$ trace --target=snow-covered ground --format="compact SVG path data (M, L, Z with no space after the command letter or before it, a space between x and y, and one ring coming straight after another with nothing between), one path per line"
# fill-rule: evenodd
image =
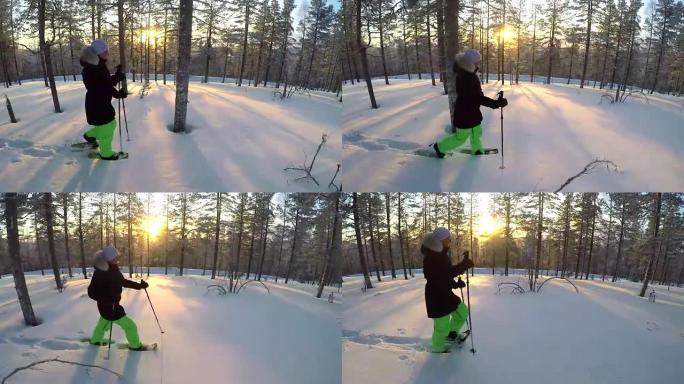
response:
M78 279L69 280L66 291L57 293L51 271L44 277L34 274L27 277L35 314L45 321L39 327L24 327L11 276L3 276L0 283L0 377L7 375L15 368L35 361L57 357L79 363L100 365L123 375L126 383L227 383L340 383L341 366L339 302L327 303L328 293L337 289L327 288L322 299L314 298L315 287L294 282L287 284L267 282L271 294L258 284L245 285L239 295L218 296L215 292L207 293L207 286L214 283L208 277L151 275L148 291L165 333L162 338L144 292L124 289L122 303L129 316L136 321L142 342L159 342L159 350L149 352L132 352L112 347L110 359L106 360L107 348L91 346L78 340L89 336L99 316L95 304L86 294L88 280ZM116 376L96 368L87 368L51 362L17 373L7 383L116 383ZM115 325L112 338L120 343L126 342L123 332Z
M124 161L108 162L88 159L85 152L70 152L69 144L83 140L81 136L88 128L83 104L85 91L81 82L63 82L58 77L57 86L63 113L55 115L49 90L38 80L3 90L9 97L19 122L12 125L3 104L0 128L0 190L27 191L258 191L326 191L341 159L341 105L332 94L313 92L308 95L297 94L284 101L273 100L274 87L239 87L228 81L224 84L191 82L187 121L192 131L187 135L172 134L167 127L172 126L175 95L173 82L152 84L147 96L140 98L140 82L129 83L130 96L125 101L131 141L126 141L125 129L123 133L123 147L131 156ZM323 146L312 172L319 182L319 187L309 180L295 181L303 173L296 171L283 171L287 166L301 166L306 155L309 163L324 133L328 135L328 143ZM113 144L115 150L119 149L118 131ZM117 100L111 102L117 110Z
M345 277L343 292L343 383L498 383L515 384L538 383L622 383L678 383L684 376L684 368L681 359L684 354L684 289L656 286L656 303L637 296L640 285L627 281L613 284L596 281L573 281L579 289L579 295L566 281L550 280L540 292L512 295L509 288L497 295L497 283L505 281L518 282L525 288L523 276L496 277L479 273L470 279L471 301L475 355L470 353L470 339L463 347L448 354L434 354L429 352L432 322L426 317L424 299L424 278L418 273L414 279L377 282L373 279L374 288L364 293L360 290L363 280L361 276Z
M445 136L450 130L448 102L439 83L434 88L428 80L393 79L388 87L381 78L372 81L379 109L371 109L365 83L344 86L345 97L343 105L343 164L342 175L347 189L357 191L553 191L595 159L612 161L620 168L618 172L601 167L574 180L564 191L684 191L684 146L684 99L660 94L648 95L648 102L642 97L629 98L625 104L601 103L601 94L614 92L590 88L580 89L576 85L524 83L502 86L489 79L491 83L482 85L484 94L494 98L499 90L503 90L510 104L504 109L505 169L500 170L501 157L496 155L474 157L461 154L442 160L413 155L416 149L425 147ZM500 112L483 107L483 141L486 147L500 148Z

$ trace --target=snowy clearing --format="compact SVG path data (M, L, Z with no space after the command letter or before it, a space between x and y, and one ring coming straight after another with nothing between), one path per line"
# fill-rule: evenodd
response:
M508 289L497 295L497 283L505 281L519 282L525 288L525 276L490 276L483 269L470 279L473 332L476 355L470 353L470 340L447 355L428 353L433 322L426 317L424 299L424 279L421 274L406 282L401 276L395 281L372 282L375 288L362 293L363 276L346 277L343 290L343 383L506 383L510 384L539 383L675 383L680 381L684 374L681 358L684 353L684 289L654 286L657 298L655 304L637 296L640 285L627 281L612 284L599 281L573 281L581 291L578 295L567 281L551 280L539 292L512 295Z
M140 100L141 83L129 83L130 96L125 101L131 141L127 141L123 126L123 147L130 155L129 159L113 162L87 159L87 152L71 152L69 144L82 141L81 135L88 129L83 105L86 92L81 82L57 82L63 113L55 115L49 90L39 80L6 89L19 122L12 125L4 109L0 129L0 190L15 191L228 191L329 191L328 184L335 173L342 154L340 129L341 105L334 95L311 91L310 95L296 94L286 101L273 100L274 87L238 87L232 83L191 83L187 122L192 130L190 134L172 134L167 127L172 125L175 94L173 84L152 83L147 96ZM318 180L320 187L310 180L295 181L303 172L283 170L289 166L301 167L307 155L309 163L324 133L329 137L316 160L312 173ZM115 150L119 150L119 137L116 131L113 146ZM118 110L117 99L111 103Z
M590 88L580 89L574 85L555 84L549 85L524 83L502 86L491 81L483 86L483 93L492 98L502 89L510 104L504 109L505 169L500 169L501 156L495 155L475 157L459 154L443 160L413 155L416 149L428 146L450 132L448 102L439 83L434 88L428 80L393 79L388 87L381 78L372 81L380 109L371 110L365 83L344 86L345 95L343 117L343 165L342 176L348 189L356 191L553 191L595 159L611 160L620 168L618 173L601 167L574 180L563 191L684 191L684 146L684 99L659 94L647 96L648 102L642 97L631 97L623 104L600 103L602 94L612 92ZM483 107L483 142L486 147L500 148L500 112ZM373 169L372 178L368 174L368 169Z
M15 368L39 360L57 357L79 363L100 365L124 376L124 383L180 383L203 382L265 383L339 383L341 375L339 304L327 303L328 294L335 288L326 288L322 300L314 297L315 287L294 282L287 284L267 282L271 294L258 284L246 285L239 295L220 296L215 292L207 293L207 286L217 282L201 276L172 276L152 275L148 291L165 333L162 338L144 292L125 289L121 301L128 314L137 324L143 343L158 342L158 351L133 352L112 347L110 360L105 360L108 348L91 346L79 340L89 336L99 316L95 302L87 297L86 288L90 280L70 279L65 292L60 294L54 288L54 278L49 274L44 277L33 274L26 277L36 315L44 320L43 324L30 328L24 327L11 276L3 276L0 284L0 377L4 377ZM119 383L113 374L97 369L62 364L53 362L17 373L7 383ZM126 341L120 327L115 326L112 337L118 344Z

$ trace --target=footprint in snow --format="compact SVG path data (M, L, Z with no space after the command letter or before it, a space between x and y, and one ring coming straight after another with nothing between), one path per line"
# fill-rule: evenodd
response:
M54 155L54 151L50 149L38 148L33 147L31 148L27 148L23 150L23 153L28 156L44 158L50 158Z
M39 345L44 348L52 350L77 350L83 348L81 343L72 342L64 340L43 340Z
M406 360L408 360L409 356L405 355L400 355L398 358L403 361Z

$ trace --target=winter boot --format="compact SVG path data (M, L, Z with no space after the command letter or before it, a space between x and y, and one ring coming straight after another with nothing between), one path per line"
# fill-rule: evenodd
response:
M105 160L118 160L119 158L119 154L117 153L113 153L111 156L107 157L100 156L100 159Z
M97 148L98 146L97 139L94 137L87 136L86 134L83 134L83 137L86 142L90 144L93 148Z
M437 143L434 143L432 146L434 150L437 157L440 158L440 159L445 157L445 154L440 151Z

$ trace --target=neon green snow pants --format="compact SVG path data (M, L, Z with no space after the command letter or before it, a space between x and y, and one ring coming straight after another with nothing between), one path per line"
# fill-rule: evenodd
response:
M140 341L136 325L134 321L127 316L125 316L112 322L122 328L125 333L130 348L138 348L142 345ZM90 339L90 343L93 344L102 343L106 331L109 331L112 321L100 317Z
M86 132L85 135L96 139L99 147L99 152L102 157L111 157L113 154L112 146L112 142L117 124L116 119L114 119L108 123L103 125L95 126Z
M466 321L468 317L468 308L464 303L460 303L455 311L442 317L433 319L433 327L432 344L433 352L437 352L440 353L446 350L445 342L447 337L450 332L459 332L459 331Z
M482 128L480 124L470 129L463 129L457 128L456 132L449 135L438 142L438 148L443 154L463 145L470 137L471 150L473 154L477 151L483 149L483 145L481 140L482 136Z

